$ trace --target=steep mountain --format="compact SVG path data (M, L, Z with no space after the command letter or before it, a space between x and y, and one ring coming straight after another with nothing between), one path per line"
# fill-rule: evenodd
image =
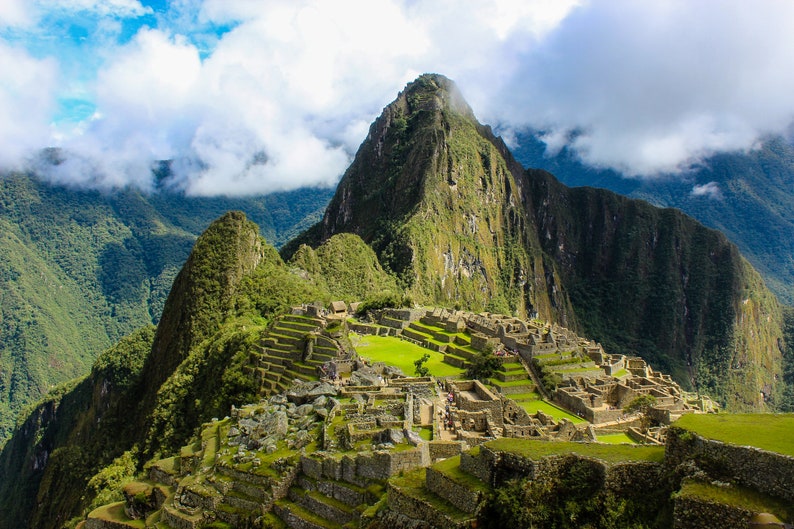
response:
M727 238L675 210L660 210L643 201L625 199L604 190L566 188L544 171L522 171L502 141L477 121L452 83L440 75L424 75L409 85L373 124L354 161L342 179L322 221L282 250L288 257L301 241L316 245L336 233L354 232L372 246L384 267L394 272L417 301L537 315L577 329L603 342L611 353L637 353L671 372L686 387L708 391L731 409L760 408L777 389L782 359L781 344L783 317L777 301Z
M24 418L0 454L0 528L28 526L46 528L60 527L87 507L110 501L103 494L121 479L132 475L155 454L171 454L187 443L202 423L228 414L232 404L239 405L258 400L261 390L251 372L250 362L275 315L286 313L292 305L314 300L329 302L331 293L283 262L275 249L259 235L259 228L239 212L231 212L218 219L200 236L172 288L156 332L149 326L122 340L99 357L88 375L49 395ZM391 282L372 256L371 267L361 266L356 270L382 286ZM321 246L317 263L322 270L334 267L325 261L337 255ZM335 284L339 274L315 276L324 284ZM352 248L367 248L347 235L342 243Z
M794 304L794 191L794 146L783 137L771 137L752 150L713 155L685 174L640 180L629 178L615 171L594 169L585 165L567 147L552 155L548 155L543 144L534 133L525 133L518 136L514 155L525 166L548 170L567 185L605 188L627 196L644 199L659 207L677 207L706 225L724 232L762 275L771 290L785 303Z
M311 189L243 199L190 197L165 191L145 195L131 188L108 194L49 185L30 175L11 174L0 177L0 370L0 444L8 436L19 411L61 382L86 374L98 353L137 328L158 322L172 282L197 237L212 221L230 209L242 209L260 224L265 238L278 244L319 218L318 210L325 205L330 194L329 190Z
M546 171L527 170L536 220L541 231L544 250L559 264L564 285L586 334L600 340L609 352L637 352L686 386L717 396L730 409L758 409L779 390L778 378L782 368L783 312L775 297L766 288L762 279L722 233L709 229L677 210L657 208L643 201L628 199L605 190L565 187Z
M508 313L534 314L566 324L572 314L567 298L559 288L554 263L544 256L537 238L538 232L522 198L524 181L521 167L513 159L503 142L492 134L490 128L480 125L452 82L441 76L425 75L410 84L374 123L349 169L342 178L321 222L285 247L282 254L287 258L304 242L315 245L337 233L355 233L372 246L385 269L394 273L417 300Z

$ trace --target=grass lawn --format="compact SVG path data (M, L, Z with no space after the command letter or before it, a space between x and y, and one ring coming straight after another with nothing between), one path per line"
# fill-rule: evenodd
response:
M611 434L597 435L597 441L602 443L613 444L618 444L625 443L636 444L634 440L625 433L617 433Z
M431 441L433 437L433 427L422 427L420 428L416 428L413 430L418 432L421 439L427 441Z
M443 362L443 354L418 346L414 344L394 337L366 335L351 339L354 347L360 356L374 362L383 362L398 367L408 376L414 376L415 372L414 361L419 359L425 354L429 354L430 358L425 364L431 375L436 377L459 376L463 374L463 370Z
M536 401L520 402L517 403L526 410L530 415L535 414L538 410L542 411L546 414L551 416L558 421L563 418L566 418L576 424L585 423L585 420L543 400L534 400Z
M464 471L460 467L460 455L440 461L434 464L432 468L440 472L456 483L460 484L471 490L486 492L491 488L478 478Z
M486 443L484 446L493 450L509 452L533 459L556 455L576 454L581 456L597 458L612 463L631 461L649 461L662 463L664 456L664 446L622 445L609 445L594 443L584 443L507 438L501 438Z
M794 414L734 414L722 413L720 414L690 414L684 415L674 423L674 426L689 430L707 438L738 445L747 445L794 457Z

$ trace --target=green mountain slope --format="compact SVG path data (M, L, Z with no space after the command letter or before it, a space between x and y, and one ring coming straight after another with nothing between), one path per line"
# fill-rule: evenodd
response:
M331 295L281 260L276 250L259 235L259 229L240 212L230 212L214 222L196 242L193 251L175 281L156 332L149 327L135 333L100 356L89 375L49 395L24 418L0 454L0 527L59 527L88 506L109 501L104 496L95 498L109 483L131 474L154 454L170 454L187 443L202 423L228 413L231 406L258 400L260 390L250 372L250 360L274 316L285 312L293 305L312 300L329 302ZM359 268L380 285L391 281L372 259L372 269ZM364 244L360 241L347 241L353 248ZM321 281L334 284L333 273ZM321 251L320 266L327 268Z
M732 409L760 409L780 384L783 354L777 339L782 336L783 319L780 307L758 276L725 237L675 210L660 210L642 201L625 199L604 190L568 188L543 171L522 171L501 141L477 121L449 79L427 74L409 85L372 126L368 137L342 180L322 220L282 251L288 256L300 241L316 244L337 233L353 232L370 244L386 269L393 271L418 301L540 316L566 325L604 342L609 352L638 353L660 368L669 369L683 386L708 392Z
M794 146L779 136L768 139L756 149L746 152L718 154L710 157L692 171L683 175L649 180L628 179L615 171L593 169L584 165L567 148L552 156L545 156L545 146L532 134L519 135L515 156L525 166L548 170L568 186L590 186L608 189L627 196L644 199L658 206L678 208L710 227L718 229L727 235L762 275L769 287L785 303L794 304L794 198ZM694 193L695 186L704 186L712 182L711 193Z
M325 205L331 191L310 189L299 192L239 199L222 198L193 198L166 192L144 195L132 189L108 194L52 186L26 175L14 174L0 177L0 328L0 444L8 435L20 410L60 383L87 373L97 354L133 330L158 321L168 292L197 235L228 209L243 209L259 222L267 239L278 243L319 217L318 211Z
M538 226L544 234L543 247L561 267L564 283L586 334L602 342L608 352L638 353L685 385L716 396L731 409L761 409L776 390L783 360L779 340L783 335L783 309L764 284L763 280L726 237L674 209L659 209L643 201L629 199L604 190L588 188L567 188L545 171L528 170Z
M355 233L372 246L385 269L393 272L417 301L511 313L534 314L567 324L572 314L566 297L556 286L555 265L542 254L533 221L521 199L522 171L501 140L478 122L452 82L441 76L429 75L420 77L406 88L372 125L368 136L342 179L321 223L285 247L282 253L288 258L302 241L314 246L338 233Z

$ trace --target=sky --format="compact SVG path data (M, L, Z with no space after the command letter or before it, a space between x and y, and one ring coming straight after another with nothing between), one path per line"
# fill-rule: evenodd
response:
M638 179L683 173L715 152L753 149L768 135L791 133L794 110L794 1L778 0L336 0L2 0L0 10L0 170L33 170L56 183L105 189L133 186L153 190L152 166L159 160L172 160L172 175L166 185L196 195L249 195L308 186L332 186L340 179L372 122L406 84L424 72L441 73L455 80L480 121L492 125L510 144L521 130L541 130L550 155L567 145L589 166L616 169Z

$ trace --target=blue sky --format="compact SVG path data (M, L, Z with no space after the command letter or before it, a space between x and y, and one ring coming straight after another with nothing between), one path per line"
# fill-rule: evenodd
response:
M0 169L34 169L56 182L105 188L133 185L149 190L153 161L173 159L174 186L196 194L251 194L308 185L333 185L347 166L372 121L406 83L427 70L454 78L480 120L496 126L509 140L513 131L525 128L543 129L550 152L567 144L590 165L615 168L642 178L677 172L717 151L751 149L766 135L790 130L794 109L794 1L782 0L662 0L641 3L634 0L174 0L4 0L0 6L0 66L6 74L0 84ZM41 164L35 153L52 145L62 148L63 163L55 167Z

